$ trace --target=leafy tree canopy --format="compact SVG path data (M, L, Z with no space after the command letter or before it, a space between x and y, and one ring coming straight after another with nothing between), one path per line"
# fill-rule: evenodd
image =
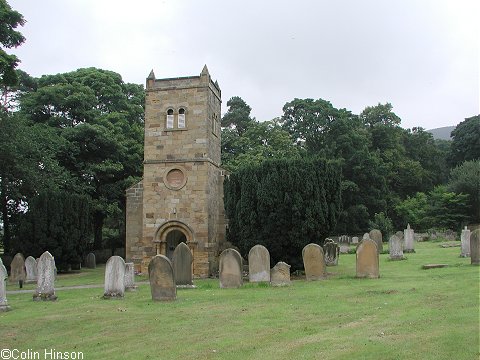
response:
M458 125L452 132L452 140L449 158L449 162L452 167L460 165L465 161L476 160L480 159L480 114L466 119Z
M0 82L1 86L12 86L16 85L18 78L17 74L15 70L20 60L15 55L7 53L4 49L9 49L21 45L25 40L24 36L19 31L15 30L18 26L23 26L26 22L22 14L12 9L6 0L0 0Z

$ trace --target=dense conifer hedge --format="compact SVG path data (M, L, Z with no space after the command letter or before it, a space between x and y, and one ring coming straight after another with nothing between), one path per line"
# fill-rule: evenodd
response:
M59 270L66 270L71 265L80 263L87 248L87 243L92 240L91 233L90 204L87 197L72 193L47 191L38 195L29 203L29 208L21 222L19 233L14 245L17 251L22 252L25 257L30 256L38 257L45 251L49 251L55 258L56 265Z
M245 258L251 247L257 244L261 244L267 247L274 262L284 261L296 268L303 268L301 252L305 245L312 242L322 245L325 238L334 228L341 209L341 170L337 163L319 159L301 160L280 159L266 161L259 165L245 167L234 173L225 181L224 192L225 211L228 219L227 240L239 248Z

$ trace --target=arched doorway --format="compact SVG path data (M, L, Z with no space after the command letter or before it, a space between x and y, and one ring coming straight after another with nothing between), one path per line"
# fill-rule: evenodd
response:
M176 247L182 242L187 243L187 239L185 234L181 231L176 229L169 231L166 236L166 255L171 261L173 258L173 253Z

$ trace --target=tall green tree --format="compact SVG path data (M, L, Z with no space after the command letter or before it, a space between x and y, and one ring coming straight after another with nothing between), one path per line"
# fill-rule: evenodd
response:
M0 85L3 87L13 86L17 84L18 80L17 74L15 70L20 60L14 54L9 54L4 50L17 47L25 41L24 37L16 28L24 25L26 21L20 13L12 9L6 0L0 0L0 80Z
M460 165L465 161L476 160L480 159L480 114L466 119L457 125L455 129L451 132L452 137L452 141L448 160L452 168Z
M227 128L233 133L238 136L242 136L249 127L255 122L255 118L252 118L250 114L251 112L251 108L243 99L238 96L234 96L227 101L227 105L228 109L224 116L222 117L221 124L222 127Z
M4 228L3 243L5 252L9 253L11 249L11 243L19 217L28 206L29 200L39 192L55 188L69 188L72 184L72 179L70 175L60 164L56 156L57 152L66 147L66 141L57 135L55 130L41 124L33 126L17 113L8 113L0 110L0 189L1 219Z
M124 83L120 75L110 71L93 68L86 68L62 74L43 76L38 80L38 85L35 91L26 93L21 97L20 104L21 113L28 117L33 123L45 124L54 129L68 144L57 153L60 164L76 179L73 190L79 194L88 195L92 200L92 205L95 247L99 248L103 247L103 235L105 221L115 226L119 244L124 221L124 190L141 176L143 153L143 110L144 94L142 85L128 84Z
M451 170L450 177L448 184L448 189L456 193L469 194L468 202L471 210L470 223L480 223L480 160L473 160L471 161L466 161L462 164Z

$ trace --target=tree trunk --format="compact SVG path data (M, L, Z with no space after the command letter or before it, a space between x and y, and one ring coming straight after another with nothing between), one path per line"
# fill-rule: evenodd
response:
M94 228L94 249L98 249L98 250L103 248L103 242L102 231L104 223L105 216L102 212L96 211L94 214L93 224Z
M8 204L7 191L6 180L3 176L0 181L0 186L1 206L3 226L4 235L3 233L3 248L5 254L9 254L10 248L11 237L10 228L8 209Z

